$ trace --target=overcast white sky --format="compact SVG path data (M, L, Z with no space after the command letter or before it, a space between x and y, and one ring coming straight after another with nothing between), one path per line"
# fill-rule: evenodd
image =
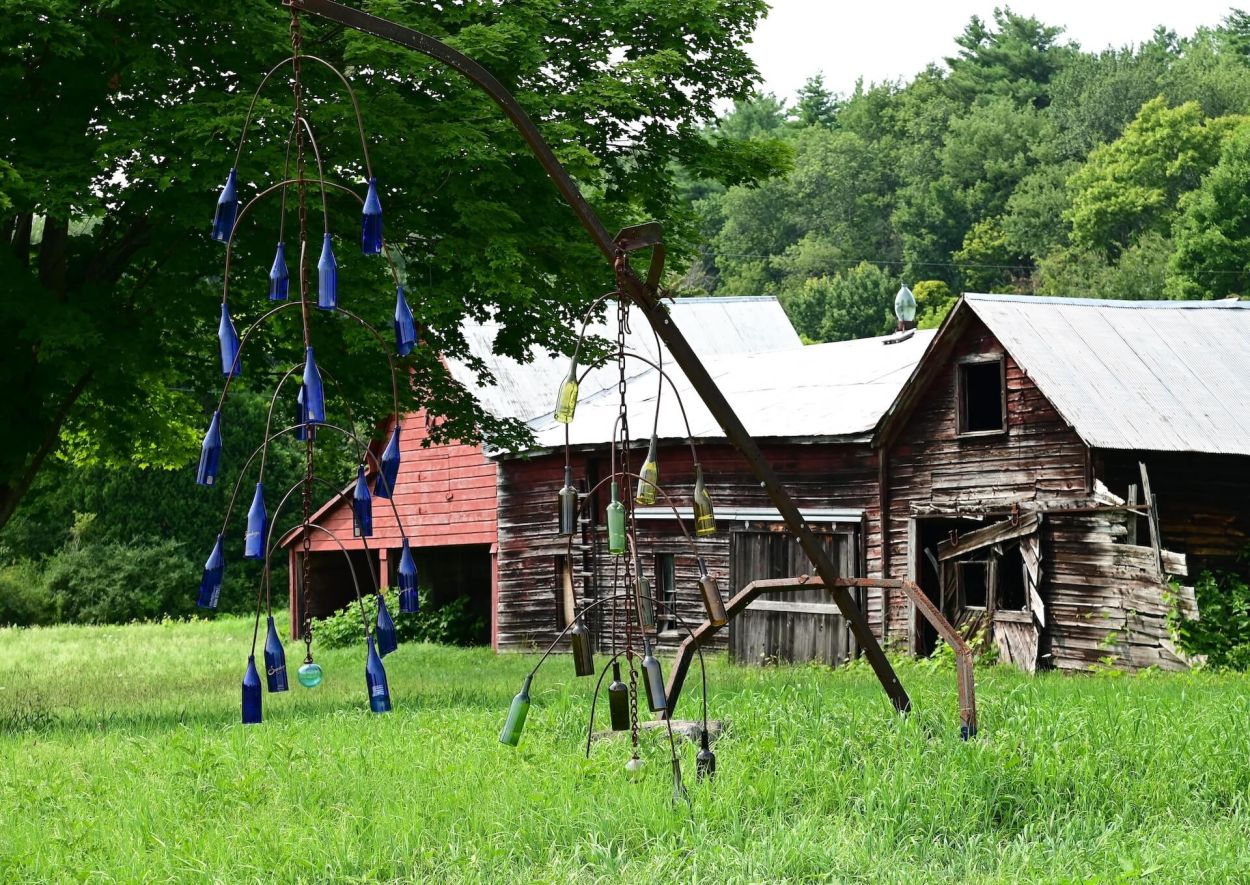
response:
M861 0L772 0L772 11L760 25L750 50L764 78L763 88L789 100L810 74L823 71L827 85L835 92L851 92L859 75L869 82L912 77L928 63L955 54L954 40L974 14L991 21L994 6L1008 5L1017 13L1035 16L1046 24L1066 26L1066 35L1088 50L1141 42L1149 38L1155 26L1161 24L1187 37L1200 25L1217 25L1233 4L1208 0L1020 0L1008 3L976 0ZM1242 8L1250 7L1250 0L1240 0Z

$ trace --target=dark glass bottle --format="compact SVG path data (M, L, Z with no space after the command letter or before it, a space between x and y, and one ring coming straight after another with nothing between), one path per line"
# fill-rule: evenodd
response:
M381 658L377 654L374 638L370 636L367 641L366 678L367 688L371 710L375 713L384 713L392 709L387 680Z
M249 656L246 670L242 683L242 724L257 724L262 722L262 700L260 679L256 666L254 656Z
M563 536L572 535L576 530L579 505L579 499L578 490L573 486L572 466L566 465L564 469L564 485L558 493L559 533Z
M375 627L376 644L379 656L383 657L397 649L397 634L395 625L383 595L378 593L378 610Z
M569 634L576 675L580 677L593 676L595 672L591 637L580 616L575 619Z
M716 758L709 746L709 737L705 726L701 732L701 748L696 756L696 775L698 780L714 778L716 771Z
M630 729L629 689L621 679L620 665L619 661L613 661L613 679L608 688L608 693L611 727L613 731L625 731Z
M649 709L653 712L660 712L666 710L666 693L664 680L659 661L653 655L648 637L643 636L644 654L642 661L642 668L646 693L648 700Z
M289 687L284 648L276 630L273 616L268 616L267 621L267 630L264 648L264 655L268 692L286 692Z
M728 621L725 607L716 581L709 575L705 562L701 556L697 560L700 573L699 584L700 591L710 624L716 627L724 626Z
M507 718L499 737L500 742L514 747L518 745L530 707L530 696L529 692L533 675L526 675L521 691L513 698Z

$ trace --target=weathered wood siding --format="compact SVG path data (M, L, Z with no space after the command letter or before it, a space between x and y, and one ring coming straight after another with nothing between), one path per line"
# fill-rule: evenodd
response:
M555 562L568 546L557 534L556 495L563 481L563 453L553 453L529 459L504 459L499 462L498 496L499 518L499 648L530 648L552 641L559 618ZM868 511L869 525L876 525L877 490L875 454L865 445L766 445L763 450L801 508L853 508ZM697 566L690 546L673 520L638 520L638 541L644 569L655 584L655 554L674 553L677 611L694 626L705 618L697 587ZM584 518L575 557L579 605L608 594L620 559L607 554L602 525L608 496L606 485L583 509ZM717 512L736 507L772 506L739 453L726 445L698 446L698 456ZM689 507L693 481L691 454L683 443L663 444L660 454L660 483L680 507ZM729 521L720 520L716 536L698 540L697 547L726 599L739 588L731 587L729 561ZM574 477L583 491L609 471L607 449L574 453ZM603 648L615 641L611 617L590 619ZM879 558L879 537L872 533L865 541L869 563ZM640 448L631 451L633 466L639 465L646 453ZM675 646L682 638L675 634L662 640L663 647ZM880 622L879 606L869 611L871 620ZM632 500L633 483L621 493ZM724 646L724 633L716 641Z
M907 577L911 552L908 547L908 519L915 513L978 513L988 510L1002 512L1012 504L1086 493L1088 449L984 325L973 319L947 360L934 366L917 404L886 451L890 508L887 532L890 554L890 577ZM972 356L1002 356L1005 360L1006 400L1006 432L997 435L965 437L957 435L956 385L958 360ZM907 602L901 594L891 594L888 616L888 635L893 642L906 643L908 636Z

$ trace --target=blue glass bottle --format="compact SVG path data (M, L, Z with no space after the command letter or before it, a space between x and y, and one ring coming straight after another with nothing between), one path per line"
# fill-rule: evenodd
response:
M402 544L402 551L397 573L400 596L399 611L404 614L416 614L419 610L418 577L417 570L408 539L404 538Z
M397 423L383 452L379 464L380 468L374 486L374 496L382 498L391 498L397 479L401 460L400 441L400 425Z
M352 501L354 520L354 536L359 537L372 537L372 500L365 474L364 466L362 464L359 468Z
M223 377L237 377L241 375L240 344L240 338L236 330L229 312L227 304L223 302L221 306L221 316L218 332Z
M402 357L408 355L416 346L416 334L414 317L405 297L404 288L400 285L397 289L396 305L394 319L394 327L397 353Z
M302 381L297 395L295 424L297 428L295 432L295 438L300 441L304 441L316 438L316 426L308 423L308 416L304 404L305 393Z
M263 482L258 482L255 488L254 497L248 512L243 555L245 559L258 560L265 560L268 522L264 496Z
M197 599L197 607L216 610L224 576L225 561L224 557L223 536L218 533L213 549L205 564L202 578Z
M219 196L213 220L212 239L221 242L228 242L235 226L239 205L236 169L231 168L226 182Z
M303 406L308 424L324 423L326 419L324 399L324 391L321 377L315 361L313 348L309 345L306 349L306 356L303 377L303 389L304 399Z
M268 615L266 638L264 648L264 656L268 691L272 693L288 691L289 686L284 647L276 630L274 618Z
M368 636L367 643L366 678L367 688L371 710L375 713L384 713L392 709L386 675L381 659L378 655L375 645L374 637Z
M384 657L397 649L397 636L395 624L390 614L383 593L378 593L378 610L375 628L376 643L379 655Z
M368 185L368 189L362 212L362 226L361 245L362 253L366 255L378 254L382 251L383 229L382 210L378 196L376 178L370 178Z
M248 662L242 684L242 724L259 724L262 720L262 700L260 679L255 663L254 656L249 655Z
M331 234L325 233L323 239L323 246L318 263L318 296L317 307L324 310L334 310L337 306L337 263L333 252Z
M285 242L278 242L275 257L269 273L269 291L268 296L270 301L281 301L287 299L289 292L289 273L285 258Z
M222 444L220 425L220 411L215 411L203 441L200 459L197 471L196 484L211 486L215 484L219 467Z

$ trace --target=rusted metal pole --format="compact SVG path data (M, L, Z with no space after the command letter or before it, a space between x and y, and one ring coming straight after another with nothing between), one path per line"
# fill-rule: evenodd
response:
M868 660L895 708L902 713L910 709L910 700L863 615L844 587L837 586L838 573L772 468L683 335L671 321L652 286L648 285L629 267L624 244L613 239L532 122L507 89L478 63L434 38L385 19L327 0L283 0L283 4L428 55L459 72L489 95L513 123L597 247L612 264L628 298L641 309L731 443L743 456L820 576L832 590L833 599L849 623Z

